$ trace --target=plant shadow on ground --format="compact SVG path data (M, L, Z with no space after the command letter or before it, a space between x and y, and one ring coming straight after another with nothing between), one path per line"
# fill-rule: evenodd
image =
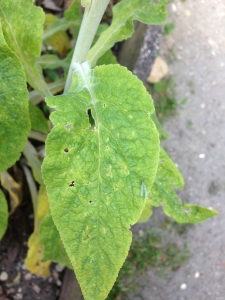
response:
M181 101L177 101L176 96L175 87L172 76L167 78L163 79L157 83L153 84L148 84L147 89L151 95L154 100L156 115L159 121L161 122L165 121L166 118L177 115L177 109L181 107L187 102L186 98Z
M139 230L138 234L134 235L130 250L126 261L120 271L117 279L110 293L107 298L107 300L129 300L129 293L137 291L140 287L137 286L138 279L145 274L147 270L151 269L159 275L165 278L165 279L171 276L171 272L179 269L181 265L187 262L191 256L187 243L181 246L176 243L177 236L185 234L190 226L194 226L189 224L179 224L169 218L166 218L159 228L153 228L145 230Z

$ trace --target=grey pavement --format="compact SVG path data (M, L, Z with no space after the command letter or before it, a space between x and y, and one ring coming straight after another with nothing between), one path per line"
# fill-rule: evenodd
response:
M170 71L174 79L178 99L188 98L186 105L180 109L178 115L169 119L165 124L164 128L170 135L169 139L163 143L172 159L178 166L185 179L185 188L179 195L183 201L209 207L219 211L219 215L203 223L194 226L189 229L185 239L189 246L192 256L189 261L185 264L166 281L152 270L148 271L144 279L142 278L140 283L145 285L141 294L143 300L225 300L225 0L188 0L184 2L177 0L170 5L170 21L175 23L175 29L170 36L163 38L160 53L165 58L174 57L169 65ZM154 226L155 218L151 219L148 226Z

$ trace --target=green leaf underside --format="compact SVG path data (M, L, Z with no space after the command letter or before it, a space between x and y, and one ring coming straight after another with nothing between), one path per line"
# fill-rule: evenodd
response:
M47 121L42 111L36 106L31 102L29 100L29 113L31 124L31 129L35 131L40 132L44 134L48 134L49 130Z
M165 214L174 218L174 220L180 223L198 223L210 218L218 213L216 211L199 206L190 204L183 204L174 190L174 187L178 189L183 189L184 182L182 176L177 168L164 150L161 148L160 152L160 156L158 169L156 177L150 192L151 205L156 206L162 205L164 210Z
M4 235L7 228L8 222L8 207L6 199L2 191L0 189L0 240L2 239L3 235Z
M0 172L4 171L13 165L19 158L24 147L30 130L30 126L28 106L28 95L25 74L18 58L10 49L5 42L1 28L0 29L0 84L1 88L0 93L0 103L1 107L0 114L0 151L1 155L0 158Z
M167 17L166 4L171 1L165 0L157 0L159 1L151 0L123 0L113 7L113 20L111 26L101 34L99 39L89 52L87 59L91 61L92 65L95 65L98 59L108 50L112 48L115 43L130 38L134 31L133 21L136 20L146 24L159 24L165 21Z
M141 82L126 69L118 65L100 66L91 71L84 65L77 65L78 71L74 77L70 91L65 95L47 98L48 105L57 110L50 115L54 126L46 142L46 157L44 161L42 171L48 194L52 217L57 227L76 274L86 300L105 299L112 286L127 255L131 241L130 225L134 224L138 219L144 207L146 198L140 196L142 178L145 182L146 188L150 189L154 179L158 163L159 146L158 133L150 116L154 110L152 100ZM95 121L95 127L90 127L87 111L89 108Z
M44 246L42 261L45 262L49 260L50 260L61 265L67 266L68 268L73 269L71 263L63 245L58 231L52 219L51 215L48 215L42 220L41 225L39 231L39 239L40 243Z
M24 0L10 1L0 0L0 20L2 25L4 36L8 45L14 53L15 52L20 59L26 73L27 80L30 85L44 96L50 96L51 94L43 78L41 68L36 63L36 59L40 56L42 43L43 26L45 15L41 8L33 5L34 0Z

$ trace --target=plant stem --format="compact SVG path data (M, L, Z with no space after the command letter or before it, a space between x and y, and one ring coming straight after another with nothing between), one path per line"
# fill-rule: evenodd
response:
M71 63L64 91L65 94L68 91L72 81L73 65L74 62L79 62L81 63L85 61L88 53L99 25L101 21L103 15L110 0L91 0L90 4L85 9L85 11L81 26L78 37L74 52Z

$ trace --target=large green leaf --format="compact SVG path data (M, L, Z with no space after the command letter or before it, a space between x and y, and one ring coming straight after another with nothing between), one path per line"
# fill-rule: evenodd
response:
M0 0L0 20L2 24L3 31L6 42L13 52L15 52L20 59L26 73L28 83L35 89L40 92L44 96L50 96L51 94L43 78L41 69L36 62L37 57L39 57L41 52L42 43L43 25L45 16L43 10L39 7L33 5L34 0L22 0L12 1Z
M131 37L134 31L133 21L136 20L148 24L159 24L165 21L167 17L166 4L172 1L170 0L157 0L159 1L151 0L123 0L113 7L113 20L111 26L101 34L99 39L89 52L87 59L92 62L90 63L94 66L99 58L117 42L122 41Z
M42 260L40 261L45 262L49 260L50 260L61 265L64 265L71 269L73 268L63 245L57 229L54 223L50 214L49 214L42 220L41 225L39 231L39 239L40 243L44 246Z
M0 27L0 104L1 108L0 113L0 154L0 172L2 172L13 165L19 158L24 147L30 130L30 126L28 106L28 95L25 75L20 61L7 45L3 36L2 30Z
M8 207L7 202L4 195L2 191L0 189L0 241L3 236L4 235L7 228L8 222Z
M112 286L127 255L131 240L130 226L138 220L146 202L146 197L141 196L141 182L144 180L146 186L149 190L154 180L158 163L159 147L158 134L150 115L154 112L153 102L142 83L125 68L118 65L100 66L91 71L87 64L80 65L76 64L77 72L73 79L72 85L68 94L46 99L48 105L56 110L51 115L51 119L55 127L49 135L46 144L46 157L43 164L42 171L48 194L52 217L59 232L76 274L86 300L105 299Z
M219 213L216 212L216 211L199 206L191 204L183 204L174 190L174 187L178 189L182 189L184 184L183 178L178 169L174 164L172 160L168 157L167 153L161 148L160 152L160 156L159 165L156 177L154 183L150 192L151 205L156 206L162 205L166 215L171 216L179 223L196 223L201 222Z

